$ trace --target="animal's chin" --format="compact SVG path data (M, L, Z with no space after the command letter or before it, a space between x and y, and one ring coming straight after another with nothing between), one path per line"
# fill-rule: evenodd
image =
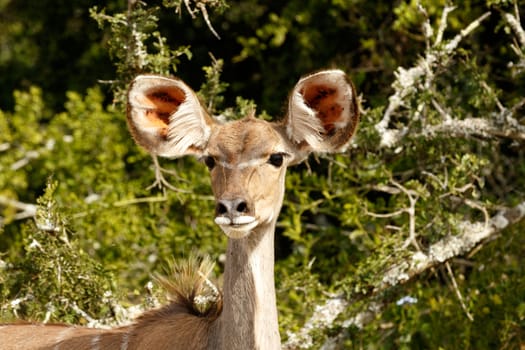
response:
M215 217L215 223L219 225L223 231L229 238L236 239L240 239L245 237L249 235L255 227L259 224L258 220L254 217L248 216L243 216L232 219L225 217Z

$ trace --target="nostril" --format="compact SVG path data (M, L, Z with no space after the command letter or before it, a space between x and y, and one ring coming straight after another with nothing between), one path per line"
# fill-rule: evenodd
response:
M224 200L224 199L218 201L216 205L216 216L222 216L233 217L245 215L249 212L249 208L247 203L244 199Z
M216 207L216 214L219 215L223 215L227 213L228 212L228 208L222 203L218 203Z
M243 201L239 203L238 202L237 209L236 207L237 212L242 213L246 213L248 210L247 203Z

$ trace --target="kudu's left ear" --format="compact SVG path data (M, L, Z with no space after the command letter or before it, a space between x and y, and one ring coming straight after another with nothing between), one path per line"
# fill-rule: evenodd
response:
M130 86L128 93L128 104L127 119L130 130L136 142L152 154L165 157L179 157L185 155L201 155L209 139L213 122L201 105L199 100L193 90L180 80L151 75L138 75Z
M359 108L355 88L342 70L325 70L307 76L299 80L292 92L289 99L288 113L285 120L286 132L291 141L304 152L339 152L345 149L356 129L359 118Z

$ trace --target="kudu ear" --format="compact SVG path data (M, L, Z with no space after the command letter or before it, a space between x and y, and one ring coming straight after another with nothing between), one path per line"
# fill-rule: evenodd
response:
M289 99L288 113L285 122L287 134L291 141L303 151L310 152L336 152L343 151L348 144L357 127L359 116L359 109L355 89L345 73L340 70L325 70L307 76L299 80L292 92Z
M130 86L128 93L128 104L127 119L130 130L136 142L152 154L165 157L179 157L185 155L201 155L208 141L213 122L201 105L194 91L180 80L150 75L138 75Z

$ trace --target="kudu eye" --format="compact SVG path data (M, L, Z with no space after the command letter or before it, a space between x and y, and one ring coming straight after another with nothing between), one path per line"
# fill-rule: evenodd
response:
M285 155L282 153L275 153L269 156L268 163L276 167L280 167L283 163L284 157Z
M210 156L206 156L204 159L204 163L205 163L209 170L211 170L215 167L216 163L214 157Z

